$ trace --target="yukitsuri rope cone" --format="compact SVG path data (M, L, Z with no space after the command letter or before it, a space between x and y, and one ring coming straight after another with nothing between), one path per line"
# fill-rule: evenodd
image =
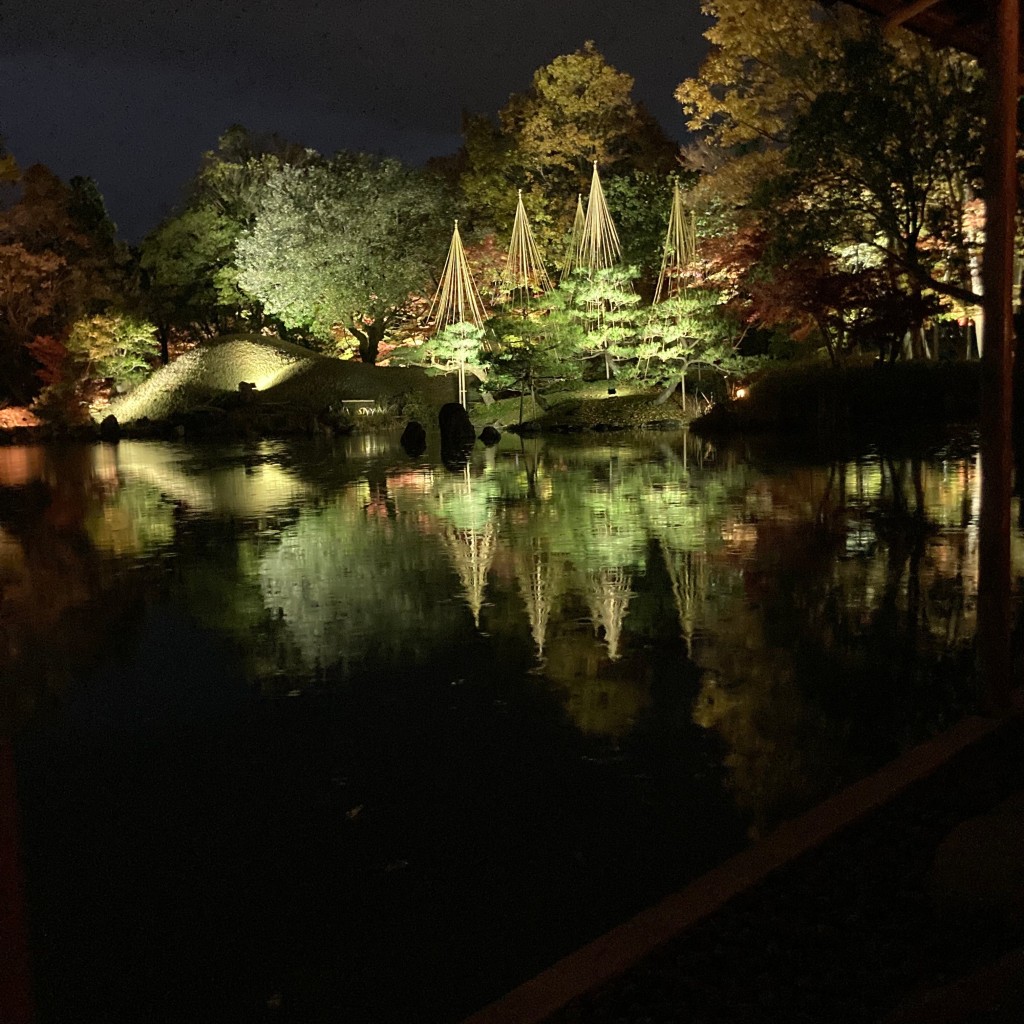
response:
M578 194L577 205L568 245L562 267L560 280L566 280L578 265L578 257L583 238L585 218L582 195Z
M654 303L675 295L683 288L682 273L692 260L696 249L696 228L692 210L689 214L684 210L680 184L675 181L669 219L663 250L663 259L654 298Z
M631 588L632 577L629 571L623 568L605 568L588 575L588 599L595 635L602 628L610 660L615 661L621 657L620 651L623 621L634 593Z
M500 280L500 287L503 295L508 295L510 302L520 304L524 310L533 294L547 292L553 287L545 267L542 255L536 242L526 214L520 188L518 195L516 211L507 256L505 268Z
M614 266L621 258L621 247L616 227L609 212L598 173L597 161L594 161L591 186L579 249L577 255L577 265L591 273Z
M544 659L548 625L551 613L560 595L558 584L559 575L553 571L550 554L534 543L520 554L516 566L516 574L531 627L531 634L535 644L538 660Z
M481 329L484 321L483 304L471 274L456 220L448 254L438 287L428 313L428 322L433 324L435 335L446 329L463 323ZM459 403L466 406L465 359L460 357L458 367L459 389Z

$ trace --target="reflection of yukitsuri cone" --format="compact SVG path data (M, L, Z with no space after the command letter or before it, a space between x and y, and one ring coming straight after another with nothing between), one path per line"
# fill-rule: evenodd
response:
M535 548L525 553L517 560L516 574L531 626L531 634L536 645L538 658L543 658L548 623L552 609L559 595L557 584L557 576L552 571L549 557L542 549Z
M489 571L495 553L497 533L493 522L488 521L482 529L460 529L450 526L445 528L444 536L448 550L464 591L467 602L471 609L476 627L480 627L480 614Z
M697 614L706 592L707 576L707 562L706 553L702 551L674 551L663 544L661 546L665 564L671 581L673 594L682 633L687 645L691 647Z
M633 595L631 588L631 575L627 570L618 568L600 570L590 574L588 581L589 585L588 601L596 635L598 627L603 628L605 641L610 659L617 660L620 656L619 650L622 632L622 624L627 612L629 602Z

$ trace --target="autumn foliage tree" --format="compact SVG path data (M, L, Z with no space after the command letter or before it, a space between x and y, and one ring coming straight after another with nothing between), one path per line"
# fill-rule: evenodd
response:
M604 179L639 171L663 179L675 166L675 146L643 106L632 98L634 78L610 65L591 41L578 51L560 56L535 72L529 90L513 95L499 113L497 126L484 116L465 119L460 190L473 226L507 232L512 226L517 188L524 189L524 202L543 249L562 242L570 226L578 194L587 191L594 161L598 162Z
M128 248L119 243L95 183L85 178L74 178L67 184L42 165L34 165L18 176L15 201L0 211L0 398L25 402L35 394L39 385L35 372L39 367L28 347L38 335L61 341L80 317L102 312L132 290L132 265Z
M891 353L890 336L900 329L909 335L908 353L928 354L922 325L943 306L965 308L975 301L979 234L976 229L980 142L980 77L972 61L947 51L937 51L905 34L882 40L872 22L843 5L823 5L806 0L780 6L767 0L706 0L703 10L717 19L707 35L714 47L697 77L680 85L677 95L703 143L690 153L705 172L692 194L712 235L733 235L755 229L768 240L744 274L757 292L749 308L765 310L768 293L756 286L770 281L773 292L771 320L781 327L782 296L789 295L792 333L822 345L836 358L875 329L879 345ZM822 302L815 313L813 297L799 300L800 279Z

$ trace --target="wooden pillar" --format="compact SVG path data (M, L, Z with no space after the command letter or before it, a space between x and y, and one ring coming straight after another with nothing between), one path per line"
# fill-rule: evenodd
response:
M1012 308L1014 226L1017 201L1016 157L1020 0L993 0L993 44L989 65L988 158L986 168L986 237L983 256L984 322L981 409L982 491L979 555L978 662L991 712L1007 709L1012 683L1011 635L1010 506L1012 487L1012 404L1013 331Z
M15 780L15 765L12 746L8 739L0 737L0 1020L5 1024L29 1024L33 1019L33 1006L29 964L29 948L24 890L19 844L18 809Z

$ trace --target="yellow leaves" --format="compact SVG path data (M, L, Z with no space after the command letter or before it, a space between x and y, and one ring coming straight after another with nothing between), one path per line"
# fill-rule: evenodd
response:
M790 116L810 102L816 91L821 71L821 58L835 49L840 19L809 0L781 4L774 0L707 0L702 9L717 21L704 35L713 46L696 79L683 82L675 92L693 130L706 130L712 143L723 146L777 140Z

